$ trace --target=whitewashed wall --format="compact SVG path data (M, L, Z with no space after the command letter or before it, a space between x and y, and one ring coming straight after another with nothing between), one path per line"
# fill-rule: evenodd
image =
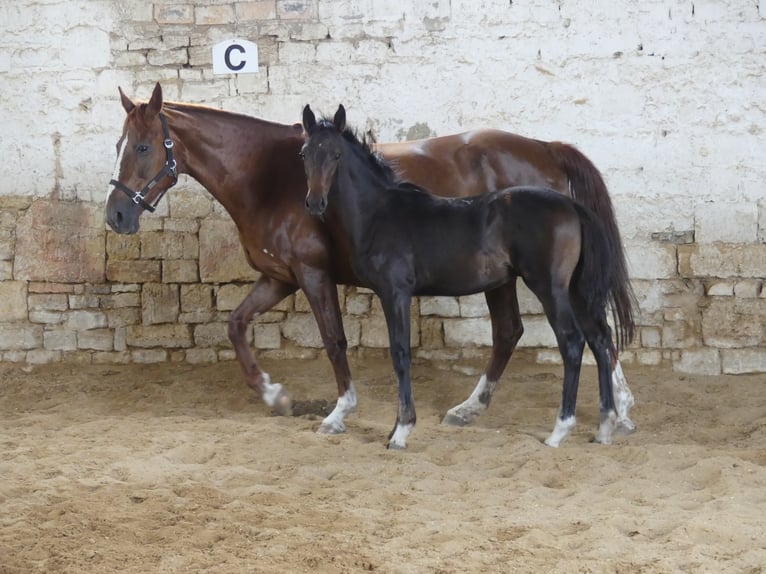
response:
M657 313L671 306L659 280L693 276L701 281L689 294L700 297L695 313L701 314L708 295L745 293L765 305L766 247L766 6L752 0L641 1L507 0L277 0L138 3L126 0L8 0L0 2L0 150L0 196L103 203L124 115L116 92L119 84L133 98L147 99L156 80L162 82L167 99L202 103L288 123L298 121L303 104L331 113L340 102L347 107L350 123L373 130L381 141L440 135L477 127L495 127L546 140L557 139L576 144L603 171L612 195L644 312ZM258 75L212 76L210 48L217 40L243 37L259 44L261 66ZM766 356L756 348L751 362L766 368ZM661 323L658 337L674 338ZM700 318L686 317L686 322L699 326ZM4 279L16 279L6 267ZM685 252L678 244L692 244Z

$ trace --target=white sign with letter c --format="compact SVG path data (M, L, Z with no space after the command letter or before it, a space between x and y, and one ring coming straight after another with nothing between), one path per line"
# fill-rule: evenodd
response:
M230 74L257 73L258 69L258 48L256 43L247 40L235 39L220 42L212 47L213 74Z

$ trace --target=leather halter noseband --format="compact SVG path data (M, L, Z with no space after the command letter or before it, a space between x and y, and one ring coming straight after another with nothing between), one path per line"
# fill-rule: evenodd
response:
M173 154L173 149L174 143L170 138L167 120L164 114L160 113L159 116L162 125L166 155L166 161L160 172L153 178L139 191L134 191L119 181L112 179L109 184L119 189L129 196L133 202L149 212L154 212L157 205L165 193L176 184L178 179L177 168L177 163ZM158 182L167 176L172 177L173 181L169 186L160 192L153 205L146 201L146 196Z

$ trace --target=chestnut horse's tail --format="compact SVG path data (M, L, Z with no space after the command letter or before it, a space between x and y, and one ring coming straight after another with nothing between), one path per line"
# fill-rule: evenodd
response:
M559 142L549 142L547 146L569 178L572 196L592 211L603 225L608 240L612 272L612 288L610 294L618 350L628 345L633 339L635 332L634 314L636 306L636 299L630 283L625 255L611 200L605 183L600 172L588 158L573 146Z

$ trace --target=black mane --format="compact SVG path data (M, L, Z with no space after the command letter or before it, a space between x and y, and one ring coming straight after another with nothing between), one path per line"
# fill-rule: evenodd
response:
M367 162L372 169L373 173L379 178L386 187L419 192L427 193L427 191L413 183L400 180L398 175L390 163L385 160L382 155L372 150L367 137L359 138L357 131L347 126L340 134L351 146L351 148L359 159ZM317 122L317 129L336 129L333 122L332 118L325 117Z

